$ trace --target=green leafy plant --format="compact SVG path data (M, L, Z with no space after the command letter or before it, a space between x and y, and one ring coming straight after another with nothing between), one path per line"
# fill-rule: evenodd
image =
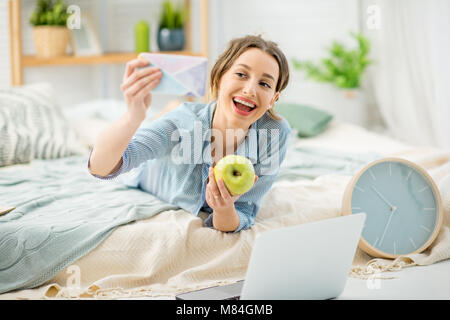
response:
M179 5L180 6L175 6L171 1L167 0L162 3L162 11L159 25L160 29L166 28L171 30L176 29L181 29L184 27L186 16L186 10L183 6Z
M67 5L61 0L54 1L52 0L38 0L36 7L32 13L30 17L29 22L34 26L42 26L46 25L53 26L65 26L69 15L67 12Z
M296 70L304 70L309 78L321 82L329 82L340 88L352 89L360 87L361 79L364 72L368 65L374 61L368 59L368 54L370 50L370 41L361 34L356 34L352 32L351 36L356 39L358 46L354 49L346 49L343 44L336 41L328 48L329 56L320 60L321 64L315 64L310 61L301 61L293 59L293 65Z

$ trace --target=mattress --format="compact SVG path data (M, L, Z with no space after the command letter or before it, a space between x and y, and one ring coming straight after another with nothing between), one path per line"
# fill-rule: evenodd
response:
M0 295L0 299L48 299L61 298L92 299L165 298L170 299L182 292L235 282L244 279L254 239L260 232L340 216L343 192L354 173L365 164L381 157L394 155L413 161L424 167L436 181L440 189L445 207L445 222L437 240L423 253L392 260L374 259L358 249L355 255L348 284L341 298L355 298L356 282L377 279L389 280L402 277L408 269L448 262L450 255L450 155L446 151L427 147L413 146L351 124L333 121L325 132L313 138L299 139L293 133L280 176L264 199L254 226L250 229L233 235L202 227L206 214L200 213L197 217L179 208L161 208L160 211L132 216L111 228L110 232L86 253L59 266L60 270L38 285L31 288L20 288ZM0 177L20 175L34 167L33 163L26 165L17 165L0 169ZM86 160L82 157L70 160L80 165Z

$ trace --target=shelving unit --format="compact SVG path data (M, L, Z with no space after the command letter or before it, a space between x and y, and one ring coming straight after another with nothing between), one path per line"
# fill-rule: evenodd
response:
M69 55L45 59L23 54L22 49L21 14L21 0L9 0L9 11L10 23L9 21L10 41L11 73L11 86L23 85L23 72L26 67L54 66L69 65L106 64L111 64L124 63L137 57L137 54L133 52L106 53L101 55L87 56L79 56ZM176 54L202 56L208 56L208 0L200 0L201 37L201 52L193 52L191 49L191 43L190 34L191 24L188 17L186 25L186 51L164 52L166 54ZM191 0L185 0L189 13L191 6Z
M52 58L38 58L34 56L22 56L22 63L23 67L39 66L66 65L76 64L80 65L87 64L101 64L116 63L120 63L128 61L137 57L137 53L105 53L105 54L93 56L64 56ZM204 54L199 53L195 53L188 51L176 51L172 52L163 52L169 54L188 55L192 55L199 56Z

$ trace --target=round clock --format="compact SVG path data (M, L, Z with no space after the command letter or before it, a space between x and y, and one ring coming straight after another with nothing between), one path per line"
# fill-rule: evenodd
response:
M397 158L383 158L367 165L356 174L348 184L344 194L342 210L342 214L366 213L366 220L359 243L359 248L373 257L388 258L395 258L401 255L422 252L432 243L437 236L442 224L443 216L443 211L441 199L438 188L428 173L418 165L408 160Z

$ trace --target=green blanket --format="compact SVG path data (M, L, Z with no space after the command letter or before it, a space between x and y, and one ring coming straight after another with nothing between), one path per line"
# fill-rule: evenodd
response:
M0 217L0 293L17 289L32 288L40 285L53 278L62 270L95 248L119 226L136 220L148 218L166 210L179 208L163 202L151 195L138 189L126 187L118 182L97 180L87 172L86 158L77 156L55 160L35 160L30 164L30 168L13 170L8 172L0 171L0 205L5 206L16 206L15 210ZM286 159L282 166L278 180L311 179L324 174L352 174L363 165L377 157L372 154L352 155L308 148L301 148L291 144L288 148Z
M0 217L0 294L15 289L36 287L51 279L66 267L89 252L102 242L116 227L133 221L150 217L162 211L178 208L161 201L151 195L140 190L126 187L114 181L101 181L91 176L87 171L86 158L77 156L55 160L34 160L29 169L15 170L13 174L0 172L0 204L10 206L16 206L15 210Z
M285 159L280 169L278 180L290 180L314 179L320 176L331 174L345 175L349 176L354 174L367 164L380 158L379 154L373 152L359 153L340 152L328 150L322 148L308 147L304 147L292 145L288 147Z

